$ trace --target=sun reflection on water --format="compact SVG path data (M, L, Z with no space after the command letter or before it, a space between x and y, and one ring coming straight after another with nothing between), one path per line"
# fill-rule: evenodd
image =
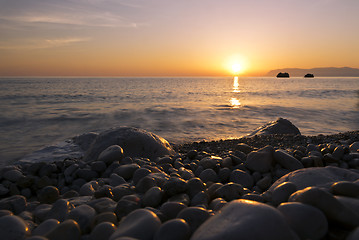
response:
M236 97L232 97L230 100L231 107L234 109L238 109L241 105L241 104L240 100ZM233 80L233 93L237 93L236 94L240 93L239 84L239 80L238 76L235 76Z
M233 88L233 92L240 92L239 87L239 81L238 76L236 76L234 77Z

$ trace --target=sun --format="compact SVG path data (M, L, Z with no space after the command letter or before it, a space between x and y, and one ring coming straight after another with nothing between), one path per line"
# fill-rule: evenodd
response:
M240 73L240 72L242 69L241 65L237 63L233 63L235 64L232 64L232 70L233 74L237 74Z

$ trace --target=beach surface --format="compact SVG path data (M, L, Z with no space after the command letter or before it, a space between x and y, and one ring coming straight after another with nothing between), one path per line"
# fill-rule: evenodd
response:
M93 240L102 239L195 239L359 239L359 130L331 135L305 136L301 135L268 133L235 139L206 142L202 141L171 146L165 139L152 133L132 128L117 128L98 133L90 133L79 136L74 140L83 150L83 156L65 158L57 161L21 162L0 168L0 235L6 239L89 239Z

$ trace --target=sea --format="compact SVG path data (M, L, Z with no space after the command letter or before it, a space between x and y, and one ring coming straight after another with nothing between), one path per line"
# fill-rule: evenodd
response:
M310 78L296 77L286 78L264 77L240 77L83 77L4 77L0 78L0 165L12 163L24 158L41 149L52 151L52 146L62 147L74 136L88 132L99 132L119 126L127 126L145 129L165 138L171 143L177 144L194 141L228 139L238 138L249 134L257 128L280 117L290 120L305 135L332 134L359 129L359 77L320 77Z

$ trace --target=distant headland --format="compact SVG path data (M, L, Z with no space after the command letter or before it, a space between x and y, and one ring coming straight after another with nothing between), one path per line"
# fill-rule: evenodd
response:
M340 68L332 67L329 67L325 68L317 68L307 69L293 68L289 68L277 69L269 71L266 75L267 76L275 76L280 72L285 72L289 73L291 77L302 77L306 75L307 73L311 73L315 75L317 77L359 77L359 69L357 68L344 67Z

